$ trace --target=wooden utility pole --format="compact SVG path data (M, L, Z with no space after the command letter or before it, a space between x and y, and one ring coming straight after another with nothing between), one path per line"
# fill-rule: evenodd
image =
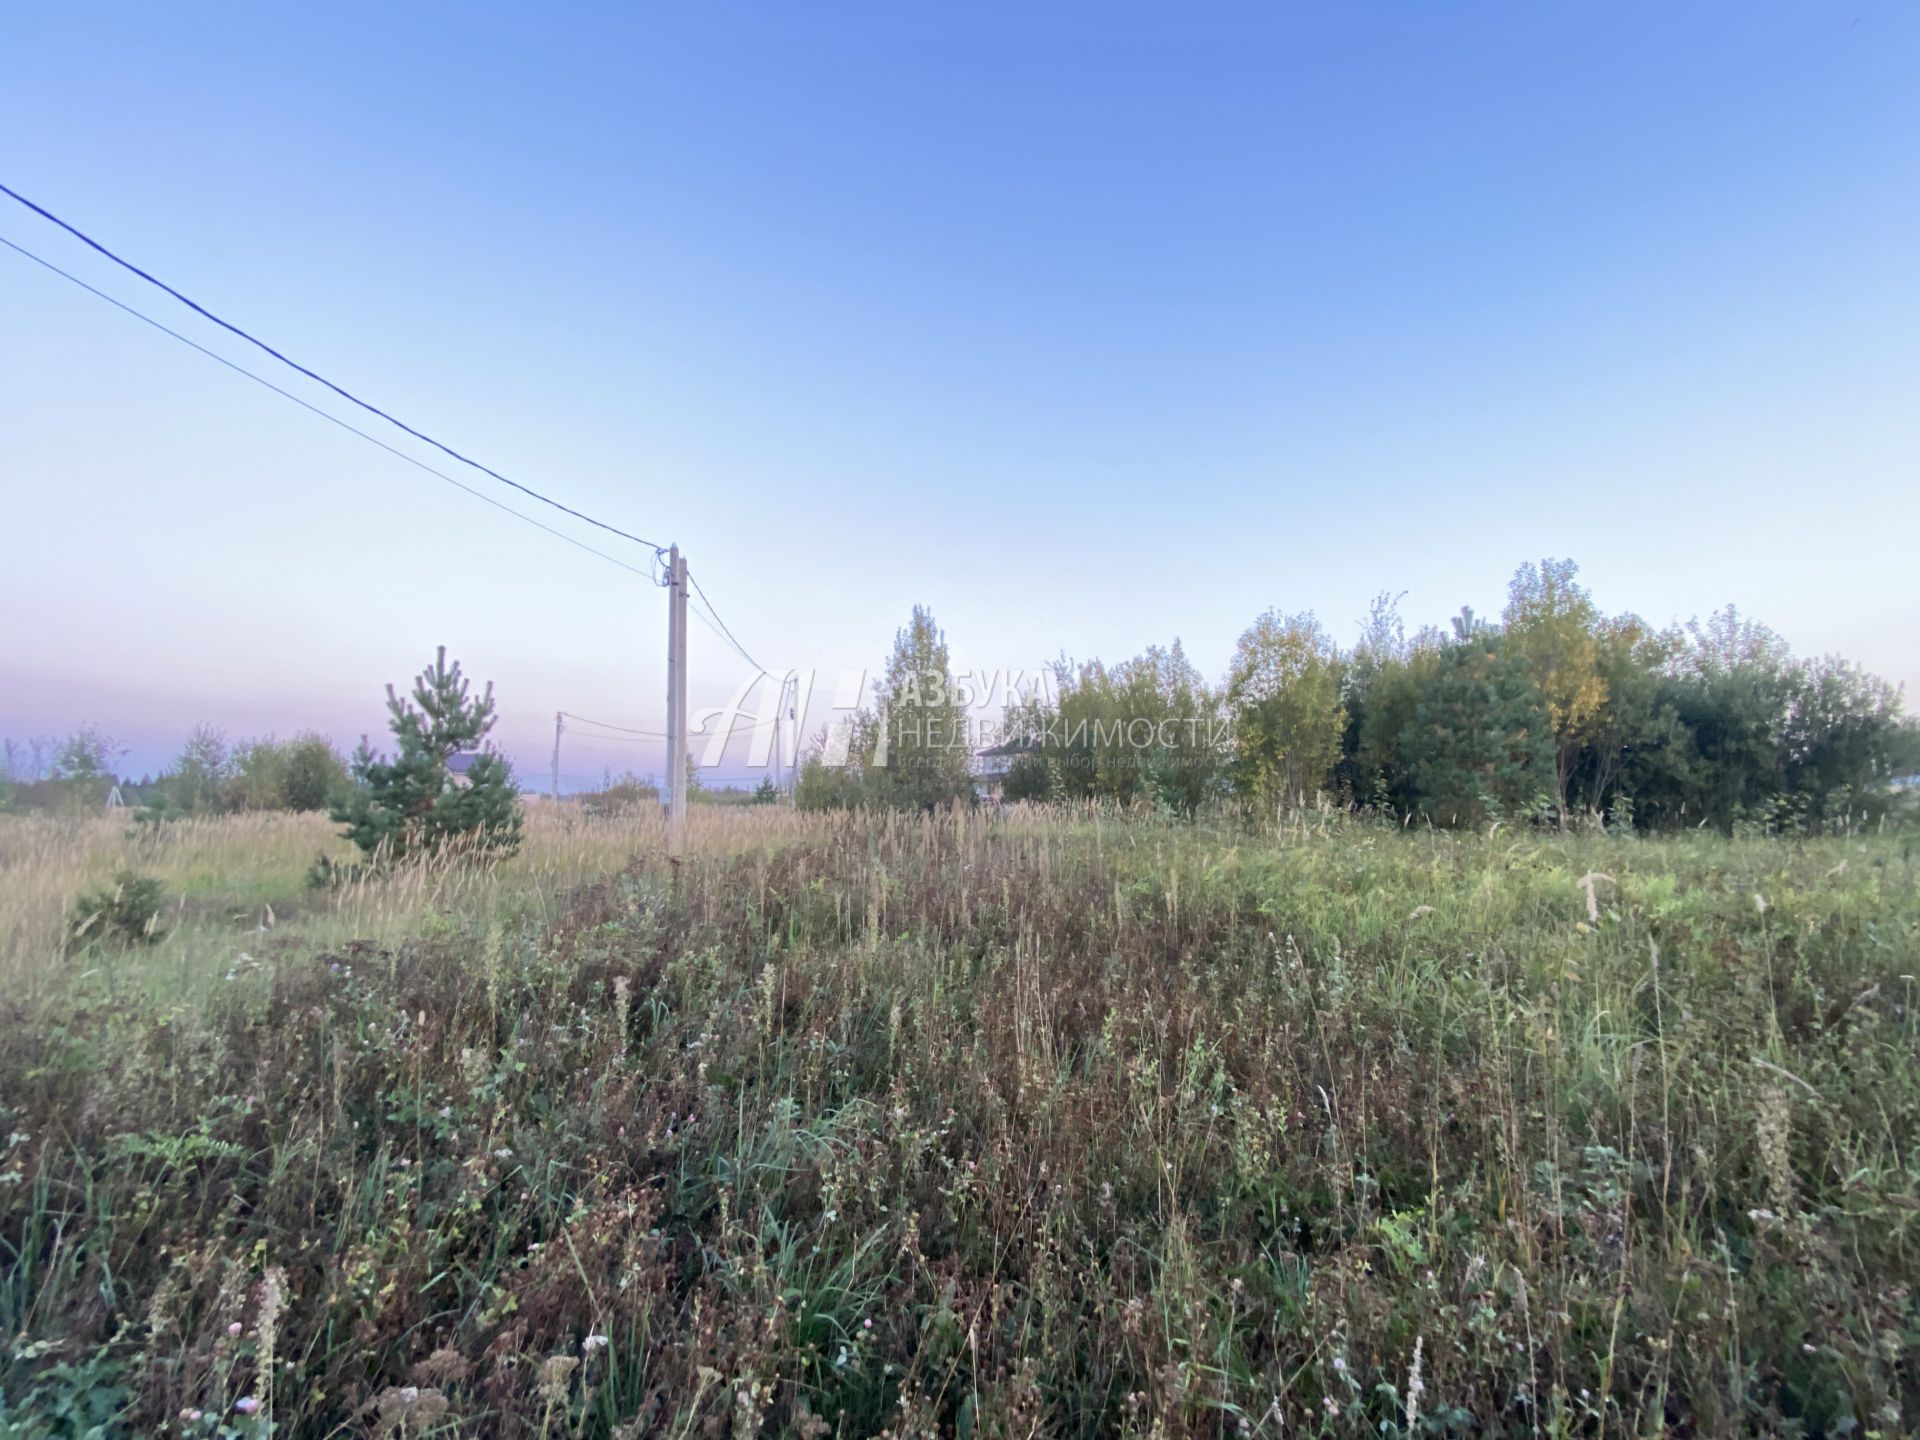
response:
M669 857L677 862L684 853L687 810L687 575L685 562L676 545L670 547L668 565L669 613L668 698L667 710L668 758L667 840Z
M555 723L555 734L552 758L551 783L551 798L557 802L560 796L560 768L561 742L563 730L563 712L556 712Z

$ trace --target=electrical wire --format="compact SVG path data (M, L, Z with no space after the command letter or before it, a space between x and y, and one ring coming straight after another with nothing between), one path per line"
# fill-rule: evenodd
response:
M257 348L302 375L455 460L573 518L654 551L648 570L644 572L507 506L386 443L185 336L2 236L0 243L208 357L436 477L594 555L660 583L659 562L665 548L543 494L458 451L332 381L223 317L119 254L63 218L0 182L0 192L64 231L115 264L162 291L207 320ZM765 673L765 667L746 650L690 570L687 576L706 612L695 606L695 614L751 666Z
M731 642L705 608L698 602L690 598L689 611L697 619L717 638L724 644L728 645L751 665L751 657Z
M603 722L569 712L562 711L558 713L566 719L632 735L653 738L667 738L666 733L616 725L609 722Z
M154 286L207 319L341 397L460 462L508 486L588 524L658 552L664 547L559 502L465 455L349 391L211 311L177 289L119 255L72 224L0 182L0 191L55 225L127 271Z
M234 361L169 328L161 322L83 280L2 235L0 244L179 342L321 418L462 491L573 546L632 573L651 578L651 572L609 554L524 513L430 465L279 386Z
M764 673L766 668L749 654L722 618L693 573L689 569L688 578L694 591L712 614L712 620L727 641L746 662Z
M605 730L619 732L614 735L595 733L591 731L569 732L576 733L581 739L619 743L622 738L629 737L636 739L666 739L671 738L664 732L654 731L614 725L562 711L560 715L573 722L601 727ZM778 717L767 719L745 721L736 719L729 733L760 728L777 723ZM704 732L695 732L696 737Z

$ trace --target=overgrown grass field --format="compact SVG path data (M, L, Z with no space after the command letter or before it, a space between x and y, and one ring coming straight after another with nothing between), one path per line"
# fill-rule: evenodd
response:
M1425 832L1332 819L1260 833L1066 811L921 819L697 811L692 854L672 873L654 820L591 821L535 811L522 854L487 871L443 866L316 893L301 879L330 834L321 822L277 817L181 822L140 837L111 821L0 820L0 950L7 1004L0 1056L0 1434L739 1436L1910 1434L1920 1410L1920 1086L1915 1021L1920 875L1902 836L1802 841ZM158 878L170 896L158 945L64 947L63 919L79 894L125 868Z

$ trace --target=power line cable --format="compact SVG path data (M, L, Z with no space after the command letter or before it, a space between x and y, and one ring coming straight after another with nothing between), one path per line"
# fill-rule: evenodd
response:
M747 663L764 672L766 668L749 654L722 618L693 573L689 569L688 578L693 588L712 615L713 621L725 638Z
M642 570L516 510L319 407L177 331L1 235L1 244L151 327L335 425L451 485L586 552L660 584L659 566L665 547L596 518L525 485L460 452L339 385L214 312L146 270L132 263L72 224L1 182L0 192L66 232L118 266L160 290L210 322L259 349L310 380L453 459L577 520L652 550L649 570ZM693 612L749 664L765 674L765 669L738 640L696 578L687 574L700 602ZM576 721L646 738L668 738L665 734L610 726L575 715Z
M0 182L0 191L130 273L156 287L196 313L330 391L454 459L534 499L597 528L653 550L651 568L645 573L500 503L284 389L111 296L12 241L0 239L6 246L177 340L318 415L472 495L608 561L649 577L659 584L658 563L664 547L582 512L512 479L458 451L332 381L222 317L39 204ZM707 614L695 607L695 614L755 670L766 671L739 640L690 570L687 575Z
M577 715L572 712L560 712L565 719L573 722L595 726L622 733L648 737L664 737L667 732L617 725Z
M691 614L697 619L718 639L732 649L751 665L751 658L725 635L709 612L697 601L691 601L689 608Z
M560 711L560 715L569 720L627 734L652 738L667 738L666 733L617 725L568 712Z
M0 191L71 235L117 265L164 292L213 323L253 345L308 378L456 460L543 503L605 531L659 552L664 547L586 514L514 480L439 441L331 381L238 326L226 320L152 274L120 256L72 224L0 182Z
M582 724L598 726L618 734L597 734L591 731L575 732L583 739L617 743L623 737L632 737L636 739L670 739L664 732L614 725L563 711L559 713L570 721ZM750 721L735 719L729 733L763 727L776 722L776 718Z
M1 244L166 335L363 440L470 495L565 542L632 573L652 578L652 571L632 565L528 515L430 465L279 386L234 361L202 345L1 235Z

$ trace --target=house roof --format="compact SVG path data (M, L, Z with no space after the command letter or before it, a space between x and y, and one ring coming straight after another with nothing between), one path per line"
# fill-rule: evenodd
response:
M979 758L999 757L1020 755L1038 747L1031 737L1020 736L977 752Z

